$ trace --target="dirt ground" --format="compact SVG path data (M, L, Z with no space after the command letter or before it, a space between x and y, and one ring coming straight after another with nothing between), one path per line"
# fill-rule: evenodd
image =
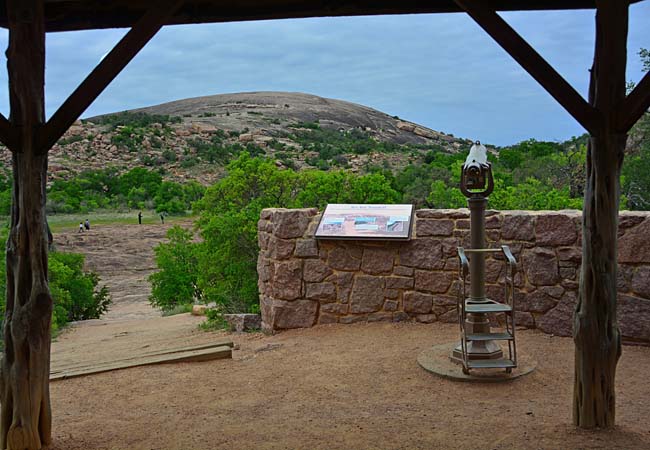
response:
M85 248L104 279L118 288L114 308L106 319L79 323L67 330L53 345L52 366L120 357L157 346L199 343L231 337L237 345L231 360L173 364L135 368L51 382L54 439L53 450L121 449L126 450L290 449L650 449L650 427L647 422L650 400L650 348L625 346L617 371L617 427L611 431L584 432L571 426L573 345L570 339L547 336L534 330L518 333L519 349L538 360L538 368L533 374L505 384L472 384L444 380L421 369L415 359L424 348L457 339L457 326L441 324L384 324L326 325L308 329L287 331L276 335L211 333L197 331L198 319L187 314L163 318L146 304L144 277L152 268L143 256L147 245L163 237L159 229L121 227L96 232L103 237L81 245L71 236L67 247ZM121 240L140 241L140 249L130 250L133 261L142 259L142 269L133 272L117 257L122 252L114 246ZM97 244L115 242L106 252Z

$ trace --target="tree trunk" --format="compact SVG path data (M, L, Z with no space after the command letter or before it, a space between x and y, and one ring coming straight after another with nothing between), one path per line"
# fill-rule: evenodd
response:
M9 47L7 52L11 109L10 122L21 131L20 149L12 149L14 185L10 233L7 243L7 298L4 329L5 353L2 362L0 381L1 408L0 415L0 449L39 449L51 443L51 415L49 391L50 347L50 332L52 301L48 286L47 273L48 234L45 215L45 188L47 169L47 152L39 147L38 134L44 121L44 83L45 37L42 0L8 0L6 4L9 18Z
M615 378L616 366L621 353L620 336L616 318L617 300L617 233L620 190L620 175L627 135L615 131L615 106L625 98L625 76L628 3L615 0L597 0L595 58L591 73L590 94L590 103L602 113L603 122L597 135L591 135L588 146L586 168L586 180L582 226L582 263L578 302L574 319L575 362L573 422L581 428L612 427L615 422Z

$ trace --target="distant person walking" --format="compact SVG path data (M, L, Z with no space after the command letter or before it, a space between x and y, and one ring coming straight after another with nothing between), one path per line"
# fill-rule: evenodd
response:
M84 226L83 222L80 222L79 227L79 231L77 232L82 233L84 232Z
M140 226L142 223L142 213L141 210L138 214L138 220Z
M160 214L161 222L163 225L164 223L164 212Z
M84 224L84 226L86 230L90 230L90 223L88 218L87 218Z

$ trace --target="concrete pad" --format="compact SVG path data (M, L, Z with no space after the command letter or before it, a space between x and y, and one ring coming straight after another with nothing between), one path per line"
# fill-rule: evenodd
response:
M537 366L537 362L529 355L524 352L518 351L518 367L513 369L511 373L506 373L504 369L472 369L469 375L464 374L462 370L462 365L453 362L450 357L452 350L458 345L458 341L437 345L421 352L417 359L420 366L430 372L441 377L455 381L476 382L499 382L510 381L531 373Z

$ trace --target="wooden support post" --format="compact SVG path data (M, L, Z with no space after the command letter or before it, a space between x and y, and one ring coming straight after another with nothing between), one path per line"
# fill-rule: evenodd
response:
M588 131L593 134L601 124L602 118L598 111L588 104L578 92L559 74L513 29L492 9L481 0L454 0L463 9L513 58L537 81L541 84L546 91L576 120Z
M11 110L10 121L12 128L20 134L20 148L12 148L14 186L11 216L11 228L7 243L7 292L4 331L5 347L0 376L0 449L39 449L51 442L51 416L49 390L50 348L50 329L52 302L47 279L47 228L45 214L45 196L47 165L47 156L38 145L38 133L44 121L44 88L45 42L44 9L43 0L6 0L9 23L9 44L7 55Z
M615 425L615 380L616 366L621 353L620 333L617 324L617 233L620 190L620 175L627 135L618 131L617 108L625 98L626 45L628 22L628 2L615 0L597 0L595 53L590 85L590 103L603 114L604 125L592 134L588 143L585 192L582 225L582 263L578 301L574 319L575 364L573 410L573 424L583 428L609 428Z
M49 390L50 352L50 336L52 301L47 278L48 229L45 214L47 166L47 152L78 117L161 27L169 16L182 4L182 0L168 0L152 8L84 81L45 126L44 99L45 39L44 0L6 0L9 33L8 64L11 114L9 121L0 115L0 138L12 151L14 184L11 217L11 230L7 242L7 295L4 328L5 350L0 371L0 450L37 450L51 443L51 412Z
M46 124L42 134L42 148L49 150L77 119L137 54L184 2L184 0L165 0L159 2L146 13L104 58L59 108Z

